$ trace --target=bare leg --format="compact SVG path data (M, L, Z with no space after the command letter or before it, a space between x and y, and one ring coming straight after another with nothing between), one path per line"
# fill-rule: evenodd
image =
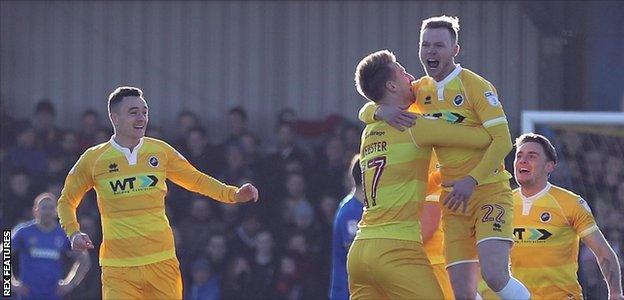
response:
M467 262L463 263L455 264L447 268L451 282L455 297L458 300L471 300L476 298L477 293L477 289L479 266L478 262Z

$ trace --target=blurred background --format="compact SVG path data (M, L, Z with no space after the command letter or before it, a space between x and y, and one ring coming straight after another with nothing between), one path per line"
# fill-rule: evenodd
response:
M0 6L0 162L3 229L29 219L33 196L43 191L59 192L68 170L86 148L109 139L112 134L106 111L107 95L122 84L142 88L150 107L150 122L147 135L160 138L177 147L197 168L231 184L252 181L261 189L261 203L226 207L169 184L168 215L175 232L186 288L203 278L218 278L221 297L237 299L262 295L273 298L316 299L326 297L329 280L331 228L337 205L350 189L343 179L350 159L359 149L359 135L363 126L357 120L357 111L364 102L354 88L353 76L357 62L369 53L381 49L391 49L406 68L418 78L424 74L418 59L419 29L423 18L443 14L460 16L460 53L456 61L494 83L507 114L513 138L519 136L523 110L591 111L621 112L624 108L624 2L612 1L145 1L1 1ZM581 194L592 206L598 222L622 260L624 229L614 212L624 206L624 126L537 126L538 131L552 138L564 159L563 167L553 175L552 182ZM605 298L606 288L589 250L581 250L581 280L591 299ZM94 195L90 193L78 211L83 229L98 237L100 225ZM87 279L68 297L76 299L100 298L99 268L93 266ZM90 253L97 262L97 250Z

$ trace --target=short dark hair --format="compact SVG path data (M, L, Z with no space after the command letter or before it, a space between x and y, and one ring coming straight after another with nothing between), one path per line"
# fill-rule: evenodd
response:
M357 90L361 95L369 100L376 102L380 100L385 94L385 83L393 78L393 71L389 64L396 62L396 58L394 54L387 50L381 50L370 54L361 60L356 67L355 78L355 83Z
M238 114L241 118L243 121L247 121L247 114L243 107L237 106L232 108L231 108L228 113L230 115L234 114Z
M362 185L362 173L360 165L360 156L361 155L357 154L352 158L351 163L351 167L350 169L352 178L354 179L355 185L357 187L361 187Z
M53 117L55 114L55 109L53 104L49 99L43 98L45 99L42 99L36 104L35 111L36 114L44 112L44 113L48 113L52 115Z
M109 113L114 109L118 107L124 97L138 97L143 98L143 92L139 88L128 86L122 86L117 88L109 95L108 102L108 109Z
M526 133L523 134L515 140L515 144L516 148L524 144L529 142L533 142L537 143L541 145L546 155L546 158L550 161L557 163L558 157L555 149L551 142L547 138L542 135L534 133Z
M425 29L446 28L449 32L451 36L452 43L458 43L458 33L460 29L459 22L459 18L455 16L449 16L443 15L439 16L433 17L423 20L421 27L420 35L422 41L422 34Z

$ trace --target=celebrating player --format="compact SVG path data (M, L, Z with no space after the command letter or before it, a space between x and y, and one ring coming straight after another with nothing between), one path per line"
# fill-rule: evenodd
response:
M427 74L412 85L417 100L409 109L427 115L439 116L453 122L470 126L483 126L494 140L486 150L436 147L435 151L440 161L442 180L453 187L451 191L445 190L440 194L444 204L443 217L447 266L455 296L459 299L471 299L476 297L479 267L488 286L504 299L528 299L530 295L526 287L508 273L509 255L512 244L512 207L511 189L508 181L512 176L504 169L503 160L511 149L512 145L506 117L494 86L485 79L455 63L454 58L459 52L458 35L459 23L457 18L442 16L423 20L420 35L420 60ZM360 118L366 122L373 122L375 116L399 128L411 125L414 116L396 106L384 105L379 106L369 103L360 111Z
M453 125L441 120L417 118L415 126L405 131L396 130L384 122L377 122L367 125L362 134L360 166L363 172L363 179L365 208L356 237L349 251L347 262L349 277L349 288L352 299L374 299L385 298L408 299L441 299L443 295L422 245L419 217L425 197L432 146L486 148L491 140L483 128ZM382 104L407 107L415 100L411 90L411 82L415 79L396 60L395 56L386 49L368 55L357 66L355 77L358 92L369 100Z
M102 267L103 299L131 298L136 299L182 299L182 284L178 261L176 257L172 231L165 213L164 199L167 189L165 182L168 179L187 189L226 203L257 201L258 191L253 185L245 184L239 188L227 185L197 170L171 146L160 140L144 137L148 119L148 107L141 90L134 87L119 87L109 96L108 103L109 116L114 129L114 134L109 141L87 149L69 172L58 205L58 211L61 225L70 239L72 248L78 250L93 249L90 236L81 232L76 217L76 210L86 192L92 188L96 190L98 206L102 221L103 240L100 250L100 263Z
M616 255L597 225L586 201L578 195L548 182L549 175L554 171L557 163L557 153L550 141L543 136L531 133L520 136L516 141L516 154L514 164L515 178L520 188L513 191L514 209L514 231L515 245L511 252L511 263L513 274L527 286L531 293L533 299L584 299L577 277L579 245L579 238L595 255L609 290L609 299L624 299L622 292L622 280L619 263Z

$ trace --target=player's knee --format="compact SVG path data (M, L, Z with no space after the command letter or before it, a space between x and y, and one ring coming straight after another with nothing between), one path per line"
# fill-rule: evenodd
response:
M462 291L454 291L455 300L456 299L476 299L477 295L478 294L474 291L471 291L467 289L462 289Z
M494 291L499 291L503 289L506 285L510 278L508 271L499 270L501 271L482 269L481 273L484 280L490 289Z

